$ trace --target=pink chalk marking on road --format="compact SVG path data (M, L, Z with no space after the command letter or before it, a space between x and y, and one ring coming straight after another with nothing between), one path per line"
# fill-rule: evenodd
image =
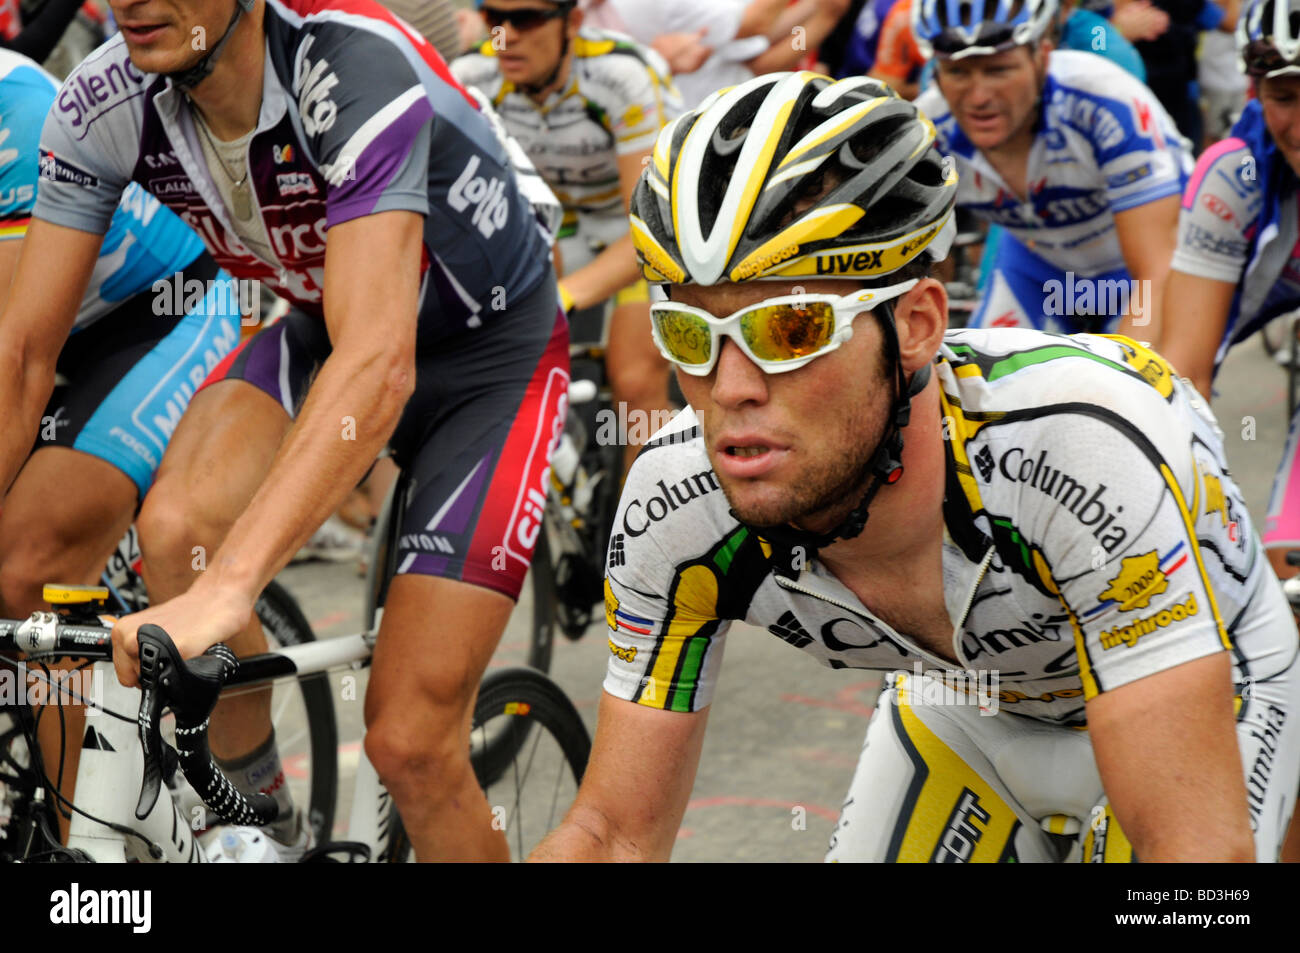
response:
M856 697L865 691L877 689L881 686L880 678L850 684L836 692L833 700L812 697L798 694L784 693L781 697L782 701L804 704L809 706L833 709L869 718L873 710L872 706L865 705Z
M326 614L310 621L310 625L314 633L324 630L327 630L344 622L353 614L346 610L338 610Z

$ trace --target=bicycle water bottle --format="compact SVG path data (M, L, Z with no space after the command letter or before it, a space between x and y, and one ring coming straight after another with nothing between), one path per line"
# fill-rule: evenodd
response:
M209 844L205 851L209 863L279 863L279 856L269 837L257 827L235 826L221 830L219 837Z

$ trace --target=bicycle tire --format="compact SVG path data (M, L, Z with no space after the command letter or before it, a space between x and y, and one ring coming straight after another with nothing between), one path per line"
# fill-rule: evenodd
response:
M530 644L528 660L530 666L542 672L549 672L553 651L556 622L556 590L553 567L546 530L544 526L538 536L535 550L529 572L529 583L532 601Z
M338 730L331 687L327 673L321 672L298 679L307 721L311 758L310 800L308 807L308 821L312 828L315 844L329 840L332 835L338 796ZM298 645L317 640L315 634L296 600L281 584L272 579L256 602L256 612L268 635L282 646Z
M535 729L544 729L556 743L564 760L564 767L571 773L575 792L585 772L591 749L591 741L584 722L568 696L546 675L528 668L512 668L489 673L480 685L471 731L471 764L481 787L488 789L518 765L516 758L525 748ZM411 843L395 810L393 820L382 855L384 862L403 863L410 859ZM476 734L487 729L487 725L497 719L506 719L495 731L519 735L519 743L505 746L475 745ZM548 832L561 818L549 816L543 825Z

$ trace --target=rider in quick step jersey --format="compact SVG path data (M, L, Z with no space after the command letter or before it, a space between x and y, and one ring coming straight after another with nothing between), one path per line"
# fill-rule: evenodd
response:
M662 420L668 405L668 369L649 336L649 291L639 272L627 222L627 205L659 130L681 111L681 102L662 56L621 34L582 27L583 14L571 0L559 0L541 7L487 6L482 11L495 37L453 63L451 68L461 82L487 96L506 127L563 205L564 219L559 236L562 277L559 288L562 302L569 312L613 302L606 360L614 406L626 405L626 419ZM626 466L657 423L626 444Z
M995 16L981 20L984 7L951 0L915 0L912 23L919 43L937 57L936 83L916 100L919 109L935 123L942 149L953 157L960 177L958 203L1007 231L998 245L992 274L971 327L1032 327L1054 331L1113 330L1137 335L1159 313L1158 302L1172 252L1178 200L1192 163L1187 145L1151 91L1121 68L1091 53L1052 50L1044 34L1056 20L1057 0L1000 0Z
M1162 353L1209 398L1213 380L1229 348L1248 338L1269 321L1300 307L1300 233L1296 197L1300 187L1300 154L1295 148L1300 96L1300 1L1283 0L1279 3L1255 0L1242 11L1236 39L1245 72L1254 80L1258 96L1250 100L1228 137L1204 151L1184 195L1176 249L1169 278L1159 339ZM1297 572L1284 561L1287 551L1300 547L1300 417L1296 414L1274 483L1263 536L1276 572L1284 578Z
M94 582L150 486L180 416L207 374L240 343L240 298L228 276L219 270L193 232L155 198L132 185L112 211L104 241L69 328L39 310L26 322L7 317L0 325L0 360L21 362L0 372L0 410L5 414L7 439L35 427L35 441L11 446L10 468L0 472L0 615L16 619L45 607L41 588L46 582ZM31 59L0 49L0 301L4 301L38 194L39 132L58 90L58 83ZM64 380L51 394L30 386L40 367ZM66 710L69 739L81 739L79 705ZM66 746L68 791L75 776L79 744ZM47 758L59 759L58 743L47 738ZM58 732L58 718L44 720Z
M648 279L667 283L671 300L651 307L657 342L676 364L690 408L646 445L627 479L607 563L608 670L592 756L571 814L537 851L541 857L666 858L688 801L730 624L744 619L834 668L889 670L831 846L830 860L1041 861L1061 858L1051 834L1083 834L1074 844L1083 860L1276 859L1300 783L1300 652L1295 624L1225 463L1222 435L1205 405L1152 350L1127 337L1045 334L1031 329L947 331L946 298L928 268L948 250L957 181L941 160L931 124L881 83L777 73L713 98L661 136L631 212ZM838 279L813 278L840 257L857 263Z
M505 858L509 850L470 768L466 733L478 682L512 609L538 537L549 457L563 419L567 388L567 323L556 305L554 272L540 220L522 193L508 147L428 42L371 0L175 0L164 6L128 5L117 19L122 33L83 60L61 88L42 135L42 181L30 241L35 246L16 275L9 312L27 310L38 292L79 280L126 184L135 181L195 228L213 255L239 277L263 279L299 309L249 339L212 373L176 432L161 476L137 520L152 607L116 623L114 659L124 683L137 682L137 627L156 622L189 657L222 640L240 654L262 650L265 642L252 608L260 591L352 489L386 443L410 479L366 701L366 751L398 807L419 859ZM278 765L267 711L250 711L212 733L216 753ZM210 39L202 52L190 45L198 30ZM65 302L53 299L47 309L62 316Z

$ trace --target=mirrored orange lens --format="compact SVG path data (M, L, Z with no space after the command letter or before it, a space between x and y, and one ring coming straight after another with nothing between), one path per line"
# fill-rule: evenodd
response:
M655 310L652 315L658 338L672 360L682 365L706 365L711 356L711 335L707 323L697 315L682 311Z
M775 305L759 307L741 317L741 328L744 339L758 359L770 361L789 361L815 353L829 345L835 330L834 310L828 302L809 302L801 307L794 304Z

